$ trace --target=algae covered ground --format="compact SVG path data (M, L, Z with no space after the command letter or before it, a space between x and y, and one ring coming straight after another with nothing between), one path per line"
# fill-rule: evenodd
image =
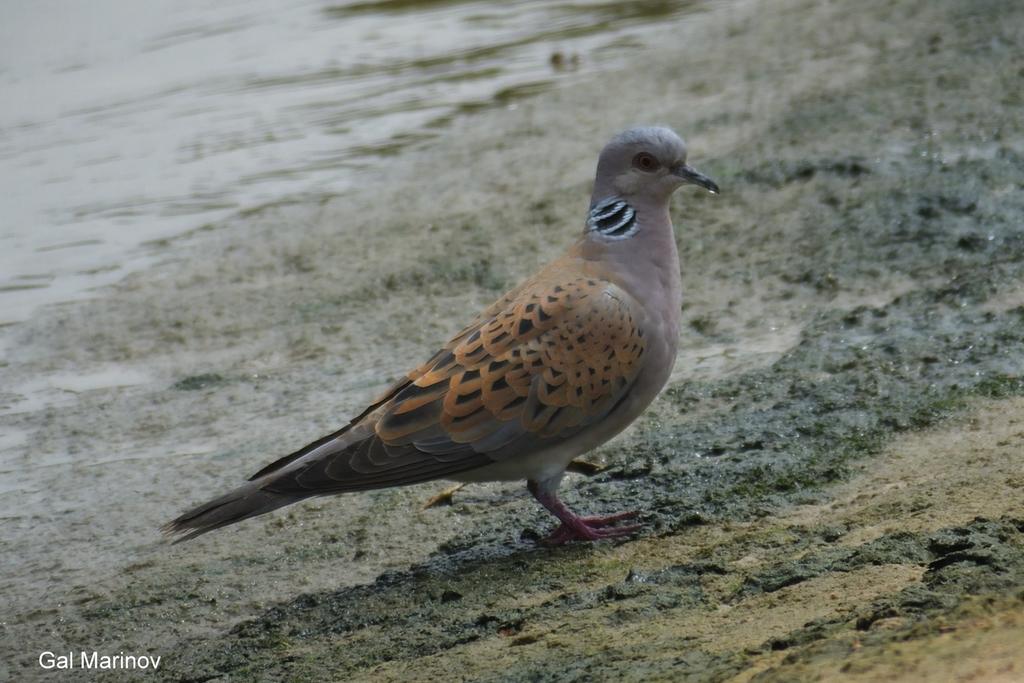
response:
M776 681L823 680L1014 681L1024 679L1024 290L1024 5L997 1L785 2L719 3L660 29L621 72L593 76L446 124L438 141L384 157L360 194L264 208L167 245L167 262L127 280L101 299L60 309L15 328L7 375L120 365L150 378L134 387L81 393L65 406L23 415L16 424L43 450L140 452L138 464L53 471L54 519L15 519L2 551L23 555L4 588L12 597L0 636L5 679L39 678L38 651L84 649L164 656L155 678L170 680ZM155 529L180 510L234 484L292 446L333 429L476 310L569 242L581 224L595 154L611 131L637 122L667 122L690 140L692 163L723 186L721 197L679 192L674 207L686 295L682 351L669 387L636 426L592 456L607 466L592 476L571 475L562 487L571 507L592 512L639 508L646 530L626 542L546 549L535 544L552 522L515 484L474 485L455 493L450 506L420 509L442 483L315 501L177 547L163 544ZM131 679L140 673L107 672L97 678Z

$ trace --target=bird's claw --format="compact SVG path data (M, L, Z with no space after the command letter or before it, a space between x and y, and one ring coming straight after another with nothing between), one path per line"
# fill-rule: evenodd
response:
M639 511L629 511L615 514L580 517L576 517L563 523L549 535L539 542L544 546L557 546L573 541L593 541L624 537L632 534L641 529L643 525L609 526L619 521L634 518L639 515Z

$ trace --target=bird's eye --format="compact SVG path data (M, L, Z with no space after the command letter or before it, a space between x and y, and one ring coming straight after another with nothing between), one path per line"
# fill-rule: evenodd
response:
M653 155L645 152L641 152L634 157L633 162L633 166L638 169L645 172L651 172L657 170L659 167L659 163Z

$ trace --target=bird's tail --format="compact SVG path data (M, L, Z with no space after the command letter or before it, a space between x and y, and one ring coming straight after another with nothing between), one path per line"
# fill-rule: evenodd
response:
M300 500L301 496L277 493L265 490L254 484L248 484L190 510L162 527L163 534L176 537L174 543L186 541L213 530L252 517L267 513Z

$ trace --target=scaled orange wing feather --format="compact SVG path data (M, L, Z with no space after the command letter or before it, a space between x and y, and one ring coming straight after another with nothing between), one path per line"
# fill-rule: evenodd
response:
M476 452L494 452L495 440L486 438L504 428L510 443L520 436L557 437L606 414L638 375L646 345L640 321L636 319L637 304L619 288L606 280L578 275L561 276L553 267L502 300L474 325L460 332L438 355L409 375L411 383L384 406L375 424L375 432L386 444L417 444L420 434L437 450L438 440L447 437L452 444L472 444Z
M423 481L487 465L548 442L553 445L608 415L626 394L640 372L646 347L639 304L616 284L555 262L488 308L433 357L391 387L370 410L341 433L336 445L320 443L319 450L304 449L304 465L283 473L267 485L268 490L315 493L355 490Z

